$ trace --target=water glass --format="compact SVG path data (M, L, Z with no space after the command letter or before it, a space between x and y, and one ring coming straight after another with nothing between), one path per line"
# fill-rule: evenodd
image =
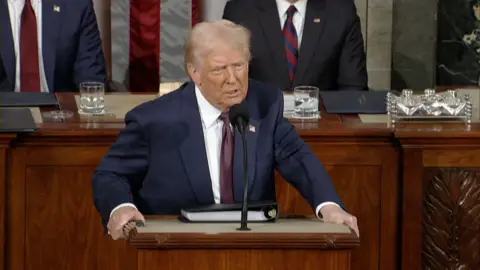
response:
M104 95L104 84L100 82L85 82L80 84L80 100L79 105L80 109L80 113L87 114L105 114Z
M319 88L312 86L299 86L294 88L294 110L293 117L310 119L319 117Z

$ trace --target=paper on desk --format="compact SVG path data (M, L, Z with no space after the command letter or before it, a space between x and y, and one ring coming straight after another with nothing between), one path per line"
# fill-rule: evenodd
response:
M275 222L257 223L249 223L248 225L252 230L247 233L341 233L350 234L351 232L347 226L340 224L325 223L317 219L279 219ZM175 219L146 219L145 226L137 227L137 232L142 233L203 233L207 234L218 233L242 233L244 232L235 230L239 227L239 223L185 223Z
M388 115L384 114L358 114L359 117L363 124L364 123L387 123L388 121Z
M114 94L109 94L104 96L106 116L113 116L118 119L124 119L127 112L139 105L157 98L158 96L155 94L138 94L134 95L127 93L116 93ZM75 98L77 108L80 108L79 104L80 96L76 95ZM104 116L91 116L97 118L101 118Z
M165 94L169 93L179 88L184 82L180 82L166 82L160 83L159 87L159 91L158 95L161 96Z
M29 107L30 111L35 123L38 124L44 123L43 122L43 118L39 107Z

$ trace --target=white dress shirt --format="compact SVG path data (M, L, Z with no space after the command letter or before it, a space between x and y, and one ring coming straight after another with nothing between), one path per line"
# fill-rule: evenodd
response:
M220 163L221 151L222 135L223 121L219 119L221 112L220 110L209 103L197 87L195 87L195 93L200 113L202 123L205 146L211 181L213 194L215 203L220 204ZM332 202L324 202L317 206L315 212L318 218L319 216L319 212L322 207L326 205L338 205ZM130 203L123 203L114 208L111 212L110 217L114 211L123 206L130 206L136 208L134 204Z
M293 4L285 0L276 0L277 7L279 15L280 21L280 25L281 29L283 29L285 22L287 18L287 11L290 6L293 5L296 7L297 11L293 17L293 23L297 32L298 46L300 49L301 40L302 40L304 24L306 12L307 4L307 0L299 0Z
M8 5L8 9L10 17L11 28L13 37L14 47L16 62L16 68L15 75L16 73L15 84L14 92L19 92L21 88L20 83L21 85L20 60L20 42L21 20L21 15L25 4L25 0L7 0ZM37 24L37 29L39 56L39 64L40 80L41 92L48 92L48 86L46 80L43 63L42 46L42 0L31 0L32 6L36 16Z

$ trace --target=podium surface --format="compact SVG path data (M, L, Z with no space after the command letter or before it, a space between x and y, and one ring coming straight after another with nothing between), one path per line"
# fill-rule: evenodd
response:
M248 224L250 231L238 231L239 223L196 223L182 222L175 218L170 218L149 217L145 223L145 227L139 227L130 235L130 244L138 250L137 260L137 270L158 269L159 265L163 269L189 269L193 270L240 269L244 270L253 269L270 269L274 270L295 269L350 269L351 250L359 246L360 242L358 237L347 226L327 223L314 218L279 219L275 222L255 223Z

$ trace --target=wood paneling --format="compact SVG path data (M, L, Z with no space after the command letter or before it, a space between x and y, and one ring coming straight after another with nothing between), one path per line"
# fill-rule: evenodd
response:
M435 143L431 140L406 137L402 139L404 169L402 191L402 269L480 269L480 207L478 203L480 199L480 162L478 158L480 134L459 134L444 138L442 143L438 138L440 134L434 133Z
M348 210L358 218L361 241L361 247L352 251L352 269L396 269L398 262L397 252L398 248L398 210L399 184L391 179L398 179L398 171L396 167L398 160L398 153L393 146L383 145L365 145L361 146L355 145L325 145L310 143L315 152L323 162L334 183L337 190L347 206ZM305 201L297 190L278 175L277 180L277 199L280 203L281 213L314 214L309 204Z
M93 205L91 185L91 179L95 166L92 160L97 161L106 151L106 147L78 147L74 148L57 146L58 147L36 147L31 149L22 147L13 150L13 169L12 180L10 191L9 242L10 259L8 269L94 269L136 269L136 252L123 241L112 241L105 233L97 212ZM39 152L44 152L46 157L43 161L35 158ZM83 155L86 151L89 155Z
M25 268L29 270L44 269L71 269L74 264L76 269L133 269L132 260L124 260L128 257L134 258L136 254L121 242L108 241L104 234L103 226L98 218L98 213L92 206L92 194L90 182L95 167L85 166L60 166L27 166L25 182L25 214L28 219L26 223L26 232L25 241L26 249L25 260L27 264Z
M423 220L422 267L427 270L444 269L480 269L480 251L478 247L480 243L480 170L476 169L450 168L430 168L425 171L423 202Z
M4 225L6 222L6 218L7 184L7 175L8 171L7 158L7 149L12 139L16 136L12 134L0 134L0 270L5 269L6 263L5 265L6 257L5 259L6 251L6 245L5 247L6 239L6 229Z
M334 270L340 270L349 269L349 260L348 251L333 251L297 250L293 251L277 250L222 250L221 252L217 250L169 250L167 251L140 251L138 261L138 269L149 270L158 270L160 265L162 270L266 270L288 270L292 269L313 270L323 269Z
M453 166L470 167L470 166L474 167L480 165L480 149L462 149L457 148L455 149L428 149L423 152L423 162L424 166L429 167L448 167Z

